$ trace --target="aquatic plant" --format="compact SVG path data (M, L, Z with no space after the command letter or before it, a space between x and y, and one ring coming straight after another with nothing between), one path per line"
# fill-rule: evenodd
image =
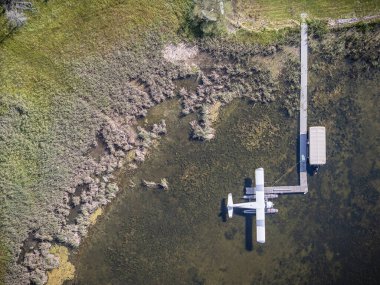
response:
M169 184L166 178L162 178L160 181L159 186L161 188L164 190L168 190L169 188Z
M238 136L241 141L241 143L247 150L252 151L258 150L264 148L270 150L273 146L276 139L279 139L279 132L280 128L274 124L268 116L263 116L259 121L249 122L244 122L246 121L239 122L238 132Z
M284 67L283 67L279 76L279 79L281 86L283 96L280 98L283 103L282 108L290 117L295 116L295 114L299 109L300 80L300 64L297 58L289 57L285 63Z
M54 246L50 249L50 253L58 257L60 262L58 268L54 269L50 272L48 274L48 285L58 285L63 284L64 280L69 280L74 278L75 269L73 265L68 261L68 256L69 254L68 249L62 246Z
M167 134L166 124L165 120L163 120L158 124L154 124L152 128L152 132L157 135L163 135Z
M142 185L145 187L152 189L160 189L167 190L169 189L169 185L167 180L166 178L162 178L159 183L158 183L151 181L142 180Z
M198 122L194 120L195 121L191 121L190 124L192 131L191 130L191 135L193 139L209 141L215 137L215 129L214 129L208 124L204 124L201 126Z
M154 182L150 181L143 180L142 183L145 187L150 188L157 188L158 186L158 184Z

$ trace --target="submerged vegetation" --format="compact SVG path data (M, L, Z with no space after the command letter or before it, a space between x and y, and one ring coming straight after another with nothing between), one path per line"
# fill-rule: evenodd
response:
M237 129L239 130L238 135L239 139L242 141L242 145L249 151L257 151L263 148L270 150L274 147L272 142L275 136L279 141L280 137L278 135L279 131L279 127L273 124L271 120L268 116L264 116L259 122L245 121L243 117L240 122L238 121L237 125L242 126Z
M378 156L379 149L375 146L379 136L370 133L379 129L377 85L378 71L374 80L366 80L367 73L355 79L334 72L328 83L324 79L325 74L312 72L311 91L319 90L325 101L309 105L311 125L325 125L327 129L328 163L317 176L311 177L308 195L286 196L274 200L280 213L266 218L267 228L267 243L263 246L251 241L255 239L254 217L237 216L224 224L220 200L230 191L237 197L241 195L245 181L253 176L253 169L259 165L265 167L267 184L295 184L297 120L280 111L282 102L252 105L246 100L235 100L221 110L214 140L207 143L192 143L187 140L187 118L178 119L178 105L162 106L161 115L168 123L168 135L154 154L135 172L122 172L119 183L124 191L108 209L104 221L96 225L76 260L77 274L72 284L103 284L106 280L111 283L174 284L221 284L225 283L246 284L255 283L272 284L306 283L321 284L376 284L380 232L376 226L379 211ZM157 181L164 175L169 175L171 183L170 192L144 191L143 187L129 187L130 179L138 184L141 178ZM267 130L255 137L248 137L253 128L270 122L275 127L269 136ZM339 98L328 93L330 81L342 86ZM339 67L356 74L355 67L341 62ZM245 148L255 138L261 147ZM151 121L151 113L146 117ZM102 274L95 275L100 269ZM91 262L96 256L97 262Z
M209 139L214 137L219 108L228 104L235 98L246 98L252 105L280 101L291 116L297 110L298 66L292 49L298 46L298 35L293 28L260 34L242 29L231 35L224 17L218 14L216 22L210 14L205 25L202 10L190 0L128 1L110 0L50 1L32 1L33 11L26 11L27 24L16 29L8 26L5 8L0 13L0 170L0 284L4 279L7 284L44 283L47 279L46 271L65 263L67 253L60 250L58 259L47 252L48 248L77 248L102 207L115 197L119 190L116 173L125 167L132 171L142 163L159 138L167 133L166 122L159 118L143 128L137 120L146 116L149 109L170 98L179 98L183 115L198 113L198 120L192 122L194 138ZM328 78L334 72L352 76L378 68L379 24L363 24L330 32L323 24L314 22L311 46L312 56L322 58L312 65L310 69ZM166 43L177 43L189 38L193 41L189 46L197 46L186 60L168 61L163 58ZM325 91L317 88L313 99L323 108L325 100L340 100L340 87L329 80ZM267 63L281 58L287 58L278 62L279 75ZM335 69L344 60L352 63L352 69ZM190 80L192 85L180 90L178 80ZM226 15L238 7L225 3ZM167 189L169 183L164 179L155 186ZM259 126L255 134L264 134ZM328 99L324 98L324 93L333 95ZM271 132L278 130L275 124Z

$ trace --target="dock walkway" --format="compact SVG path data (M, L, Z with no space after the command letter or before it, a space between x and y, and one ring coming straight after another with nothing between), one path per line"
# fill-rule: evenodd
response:
M304 14L302 15L301 32L301 80L300 103L300 123L299 146L299 154L300 164L299 168L300 180L300 186L304 188L306 194L308 190L307 187L307 86L308 64L308 52L307 29L308 29L307 24L305 20L306 15Z
M301 60L301 80L300 103L300 117L299 142L299 185L295 186L282 186L264 187L265 194L305 194L308 192L307 173L307 88L308 66L308 49L307 32L308 28L307 24L305 20L307 14L302 14L301 33L301 48L300 46L301 54L300 56ZM255 188L246 188L246 195L255 195Z

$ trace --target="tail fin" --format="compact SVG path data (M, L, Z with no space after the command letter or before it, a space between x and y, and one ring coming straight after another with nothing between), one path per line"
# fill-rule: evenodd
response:
M229 193L228 195L228 199L227 204L228 214L229 218L232 218L233 214L233 204L232 193Z

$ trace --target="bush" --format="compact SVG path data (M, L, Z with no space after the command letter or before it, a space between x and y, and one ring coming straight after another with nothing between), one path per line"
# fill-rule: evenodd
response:
M326 34L328 31L328 25L327 21L318 19L309 19L308 21L307 19L308 28L308 32L315 38L322 38L324 34Z
M194 31L197 31L198 35L205 36L215 36L219 35L224 34L226 30L223 16L220 11L219 1L213 0L204 0L200 1L197 1L193 9L190 19Z
M8 20L9 25L11 29L13 29L18 28L22 26L26 23L27 19L23 12L20 12L16 10L8 10L10 11L6 11L5 15Z

